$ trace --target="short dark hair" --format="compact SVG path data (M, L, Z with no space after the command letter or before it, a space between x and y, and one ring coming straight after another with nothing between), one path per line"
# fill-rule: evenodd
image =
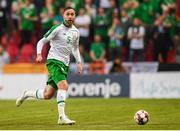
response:
M73 9L75 12L75 9L74 8L69 6L70 7L65 7L64 9L64 13L66 10Z

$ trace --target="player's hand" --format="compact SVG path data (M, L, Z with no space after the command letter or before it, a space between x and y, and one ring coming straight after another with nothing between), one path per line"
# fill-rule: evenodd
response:
M78 62L80 63L77 63L77 70L79 74L82 74L83 69L83 65L82 62Z
M37 54L36 61L36 62L40 63L43 59L41 54Z

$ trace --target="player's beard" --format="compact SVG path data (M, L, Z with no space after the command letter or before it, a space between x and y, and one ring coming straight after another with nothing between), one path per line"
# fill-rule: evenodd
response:
M72 20L65 20L65 22L67 25L68 26L73 26L71 25L75 22Z

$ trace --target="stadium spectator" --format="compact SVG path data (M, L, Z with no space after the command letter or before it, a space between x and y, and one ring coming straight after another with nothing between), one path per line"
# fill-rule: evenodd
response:
M86 9L86 13L90 16L91 20L89 25L89 29L88 42L85 43L90 49L90 44L93 40L95 34L97 34L101 36L102 41L105 45L105 49L107 56L111 56L108 51L109 51L108 45L110 38L108 35L108 30L112 23L113 17L120 17L120 24L124 31L123 44L123 55L122 61L127 61L129 58L129 50L130 40L127 36L129 27L132 23L132 20L137 17L141 20L146 32L144 38L145 47L145 51L149 50L149 54L147 51L145 54L145 60L152 61L152 51L150 51L153 46L153 34L154 30L153 25L157 18L164 16L163 25L169 28L170 39L173 40L176 34L175 30L178 23L176 20L180 19L179 6L179 0L0 0L0 14L2 14L0 17L0 31L1 39L4 39L4 34L7 35L8 40L11 44L14 39L13 32L17 31L16 34L20 34L21 30L21 36L17 36L22 39L20 43L18 38L18 40L14 42L18 47L30 42L31 44L36 43L37 39L45 34L53 24L58 24L62 22L62 16L60 12L64 7L73 6L78 12L82 7ZM173 50L168 51L168 60L165 62L169 62L169 56L172 56ZM30 20L24 17L31 13ZM48 51L44 51L45 58ZM89 54L89 50L85 49L87 54ZM9 46L8 42L5 46ZM43 12L45 17L42 17ZM46 49L49 49L48 44ZM32 39L31 36L32 32L33 34ZM148 59L146 58L148 53ZM83 44L84 45L84 42L80 42ZM59 6L61 8L59 11ZM29 5L26 4L29 3Z
M113 17L119 17L120 13L119 15L119 9L117 8L117 4L115 0L109 0L110 6L111 7L107 10L106 11L107 16L108 20L108 24L111 24L112 22Z
M176 2L176 15L177 19L180 19L180 1L178 0Z
M125 10L126 9L123 9L120 11L121 13L120 19L121 25L123 28L123 29L126 33L124 34L127 34L128 29L132 22L132 19L130 18Z
M89 37L90 33L90 29L91 17L87 14L85 9L84 8L80 8L79 13L76 18L75 20L75 24L78 29L80 33L80 42L84 47L85 51L88 51L89 53L90 46Z
M180 63L180 16L179 18L177 14L176 13L176 18L177 22L175 28L175 33L174 42L175 50L174 59L176 63ZM180 2L179 0L179 5L176 5L180 7Z
M41 24L41 34L40 38L42 38L42 37L53 25L53 17L55 13L55 7L53 3L54 0L45 0L44 3L45 5L42 9L40 14Z
M132 19L130 18L125 10L126 9L121 9L120 24L122 28L124 31L123 47L123 53L124 51L122 60L124 61L128 61L129 59L129 54L128 56L129 52L129 42L127 34L128 34L128 29L130 26L132 22Z
M44 5L44 0L33 0L33 2L35 6L38 17L39 16ZM59 0L55 0L57 1Z
M94 41L95 42L91 43L90 56L91 60L94 62L104 62L105 60L105 51L104 44L105 43L101 42L101 37L99 35L95 35L94 40Z
M176 30L175 43L175 53L174 58L176 63L180 63L180 24L178 24L177 28L176 26Z
M142 25L140 20L139 18L135 18L133 21L133 25L129 27L128 32L128 39L130 40L130 44L129 59L131 61L136 61L136 58L134 57L137 57L137 61L142 61L144 60L143 56L144 58L143 54L144 56L144 43L145 29L143 25Z
M152 25L155 18L153 5L152 5L150 0L143 0L143 1L140 5L139 3L139 7L138 7L136 12L136 16L139 17L143 24L148 25Z
M119 58L115 58L113 62L112 68L110 69L110 73L125 73L126 71L122 64L122 62Z
M73 24L75 17L75 11L72 7L68 7L64 9L64 15L63 13L64 20L63 24L59 25L53 26L38 43L37 46L37 54L36 61L41 63L42 59L42 53L41 55L43 45L48 42L50 41L51 45L46 64L47 66L49 75L48 76L47 86L43 89L39 89L35 91L25 91L22 96L17 99L16 104L18 106L20 106L23 102L23 101L29 97L32 97L38 99L48 99L52 98L56 90L57 92L57 103L59 116L58 117L58 124L66 124L70 125L71 124L75 124L75 121L69 119L65 114L65 102L68 88L68 84L66 80L69 68L70 56L71 52L73 54L76 60L77 64L77 70L81 75L83 67L80 56L79 49L79 32L75 26Z
M6 31L8 27L7 28L8 22L8 18L10 7L10 1L8 0L0 0L0 38L2 34Z
M59 6L58 11L58 12L53 18L53 24L55 25L63 23L64 19L63 18L63 14L64 8Z
M79 50L81 55L82 64L83 63L91 61L88 59L90 59L89 56L88 51L87 53L82 45L81 43L79 46Z
M90 61L89 52L85 51L85 50L82 44L80 42L79 46L79 50L81 58L81 60L84 66L84 63L86 63ZM70 59L71 61L71 62L75 63L76 60L75 59L72 54Z
M154 12L155 10L153 6L153 3L151 1L153 0L143 0L141 4L139 4L139 6L136 10L136 14L134 15L140 19L142 23L145 28L146 34L145 32L144 42L147 44L149 44L149 41L151 37L151 30L153 23L155 19L155 12Z
M101 37L99 35L95 35L94 37L94 41L91 45L90 54L91 62L89 70L90 70L90 73L93 73L104 74L104 64L106 60L105 57L105 52L106 54L104 44L105 43L101 42Z
M136 10L139 6L139 4L137 0L125 0L122 4L122 6L120 8L124 9L130 18L134 18L135 14L136 14Z
M109 9L110 8L110 4L109 0L99 0L99 7L106 9Z
M66 0L65 5L65 7L70 7L70 6L74 8L77 13L78 13L79 10L82 6L83 8L83 0Z
M72 4L71 0L67 0L66 2L65 0L65 7L69 7L73 5Z
M115 17L114 17L112 21L112 24L110 28L109 27L108 36L110 37L109 48L109 54L112 54L109 56L109 60L111 60L111 61L115 58L120 58L118 59L122 58L122 52L121 50L123 42L124 32L123 28L121 27L119 18Z
M166 27L163 23L164 19L163 17L165 16L162 16L158 18L155 22L155 26L153 31L154 43L154 52L153 50L154 56L154 61L157 61L166 63L167 61L167 55L168 51L173 44L172 41L170 34L170 28L172 27L167 27L170 25L166 25Z
M21 36L21 40L20 47L24 46L22 45L26 43L30 43L30 42L32 35L32 34L34 30L34 21L38 20L37 19L35 7L31 0L25 0L25 2L23 3L21 3L21 7L19 11L20 17L20 22Z
M107 47L109 39L107 36L108 28L109 23L107 22L109 22L106 14L104 8L100 7L96 10L98 10L98 12L94 20L94 33L95 35L99 35L100 36L103 43L105 43L106 48L107 50L108 45Z
M94 4L93 5L93 0L84 0L84 8L86 9L87 13L91 18L95 18L96 14L96 8Z
M176 5L176 0L164 0L163 2L162 0L161 7L164 13L165 12L168 10L175 9Z
M9 63L9 56L7 52L6 52L4 48L0 43L0 73L3 66L4 65L8 63Z
M18 13L20 6L20 2L18 0L14 0L11 5L11 15L10 13L11 17L10 15L12 22L12 26L13 30L17 30L16 31L19 29L19 23L18 25L19 19Z
M55 10L55 5L53 4L54 0L45 0L44 3L45 5L42 9L40 13L41 25L41 33L40 38L42 38L48 30L52 27L54 23L53 24L54 20L53 22L54 19L53 19L55 12L56 8ZM46 56L44 56L46 59L49 49L50 49L50 45L48 44L46 44L44 50L45 48L44 55Z

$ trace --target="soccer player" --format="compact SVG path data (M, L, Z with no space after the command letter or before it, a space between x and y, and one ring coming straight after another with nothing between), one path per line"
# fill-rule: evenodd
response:
M68 68L70 60L70 54L72 53L76 60L77 64L77 69L78 73L82 74L83 67L79 51L79 32L75 26L73 24L75 17L75 10L71 7L66 7L64 10L63 19L64 17L64 22L60 25L54 26L46 33L42 39L38 41L37 46L37 55L36 59L37 63L42 61L42 57L41 52L44 44L50 42L51 47L48 53L47 61L46 64L48 71L48 75L47 86L43 89L39 89L35 91L24 91L22 95L16 100L16 105L19 106L28 98L45 99L50 99L54 94L56 90L57 92L57 103L59 116L58 120L58 124L75 124L75 120L70 120L65 114L65 104L66 96L68 88L68 84L66 80L68 72Z

